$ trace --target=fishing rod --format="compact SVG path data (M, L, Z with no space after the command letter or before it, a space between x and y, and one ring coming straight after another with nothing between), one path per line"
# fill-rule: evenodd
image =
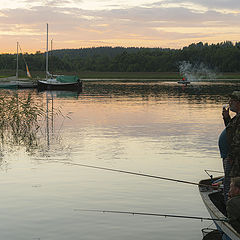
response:
M175 218L193 219L204 221L203 220L211 221L228 222L228 220L227 218L219 219L215 218L211 218L196 216L179 215L167 214L157 213L139 212L126 211L112 210L108 210L90 209L74 209L74 211L91 212L105 213L122 214L135 215L148 216L159 217L163 217L168 218L166 217Z
M206 187L212 187L211 185L203 184L201 184L193 182L177 179L170 178L159 176L147 174L134 172L130 171L123 170L110 168L103 167L91 165L77 163L67 162L62 162L61 160L61 163L71 165L84 167L103 170L109 171L122 173L134 175L145 177L153 178L158 179L170 181L182 183L194 185ZM58 162L59 164L59 161L55 161Z

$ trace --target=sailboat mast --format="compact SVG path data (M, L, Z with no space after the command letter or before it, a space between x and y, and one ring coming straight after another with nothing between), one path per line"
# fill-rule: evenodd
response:
M18 81L18 41L17 43L17 57L16 70L16 78Z
M47 24L47 37L46 50L46 81L48 78L48 22Z

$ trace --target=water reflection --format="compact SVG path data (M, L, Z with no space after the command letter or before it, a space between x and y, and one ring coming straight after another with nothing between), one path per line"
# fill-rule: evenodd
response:
M24 146L27 152L33 154L37 150L43 154L47 155L52 145L52 152L65 147L60 133L65 120L70 118L70 112L62 112L62 107L59 103L61 99L70 101L72 105L79 101L78 106L87 101L102 102L120 103L128 102L134 105L149 103L157 104L159 102L162 104L167 101L175 101L179 103L184 103L188 105L197 104L222 103L226 102L230 93L239 88L239 82L236 81L230 84L219 82L210 82L194 83L184 88L180 85L174 82L163 82L153 81L143 82L109 81L107 82L102 81L98 82L85 82L83 94L79 95L77 93L60 91L38 93L34 91L18 91L4 90L0 92L0 149L2 156L8 145L10 151L12 146ZM170 128L164 135L168 135L172 132ZM87 116L81 116L82 122ZM144 131L137 134L143 135L145 131ZM171 117L165 114L165 118ZM170 110L170 104L167 109ZM81 121L77 123L82 125ZM130 134L129 128L126 128ZM85 115L89 113L85 111Z
M231 92L239 88L240 84L238 81L223 83L225 82L196 82L184 87L180 85L175 82L151 81L143 82L129 82L108 81L104 82L86 82L84 85L84 93L89 95L100 96L109 96L113 98L122 96L135 97L142 97L142 99L146 100L149 98L161 99L163 96L173 98L184 98L191 102L192 101L198 102L202 101L211 100L218 102L226 99Z
M59 142L61 138L59 133L59 129L54 129L54 124L55 118L59 118L64 119L70 117L62 114L60 107L54 107L54 98L70 98L77 99L78 96L74 93L58 92L44 92L39 94L35 91L23 90L24 91L16 90L2 90L0 93L0 161L3 157L4 153L17 151L17 149L24 147L26 152L31 155L38 151L45 154L47 150L50 150L50 142L54 140ZM0 165L5 165L2 161ZM56 130L58 133L54 134Z
M30 239L39 238L55 240L68 239L89 239L93 240L114 239L149 239L156 240L161 236L165 240L179 239L196 240L200 239L200 230L210 223L161 219L86 214L78 214L72 210L78 208L90 208L131 210L145 212L162 212L166 213L208 216L197 189L189 186L111 173L62 164L62 160L145 173L196 182L207 177L203 170L208 169L221 170L222 165L217 147L217 138L223 127L220 101L225 102L229 93L239 87L238 83L229 84L221 83L196 83L184 89L176 83L170 82L107 82L85 82L83 92L79 96L73 95L67 96L62 92L40 93L32 92L32 103L29 109L34 108L35 104L39 105L43 112L38 118L35 130L37 143L32 155L24 153L14 155L5 154L4 161L11 162L11 171L1 171L0 180L2 184L0 204L2 215L0 230L2 239ZM18 99L28 97L29 91L18 92ZM15 92L9 92L4 100L10 101ZM4 141L5 149L9 141Z
M64 140L62 139L61 132L64 127L64 123L66 119L71 119L71 112L62 113L62 105L58 103L62 99L70 99L75 102L78 98L78 93L74 92L56 91L46 91L42 93L44 110L44 118L42 118L41 126L40 130L41 134L40 138L41 145L39 145L39 152L42 157L48 157L54 155L56 156L60 152L65 148L66 144L64 144ZM58 102L56 105L56 99Z

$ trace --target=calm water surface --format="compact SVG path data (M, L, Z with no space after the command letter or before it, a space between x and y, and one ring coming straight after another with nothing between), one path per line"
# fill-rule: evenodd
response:
M239 83L196 83L184 88L172 82L154 82L150 83L132 82L85 82L83 93L78 96L73 93L56 92L50 93L39 93L29 90L13 92L4 90L0 90L0 96L9 102L14 96L20 103L27 94L32 94L32 107L39 106L43 108L45 114L38 118L38 128L29 130L30 134L20 141L14 132L16 128L9 126L0 130L2 134L0 161L1 159L0 238L6 240L42 239L47 240L156 240L160 239L169 240L181 239L194 240L202 239L201 228L214 227L211 222L194 220L86 212L78 211L82 209L92 209L134 211L209 217L200 197L196 186L130 175L80 167L65 163L79 163L126 170L195 182L207 177L204 169L223 170L217 144L218 136L223 128L221 113L222 105L227 102L228 94L239 87Z

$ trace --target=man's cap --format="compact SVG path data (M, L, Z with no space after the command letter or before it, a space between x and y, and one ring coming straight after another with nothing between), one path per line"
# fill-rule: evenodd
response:
M240 101L240 91L234 91L232 92L234 93L230 94L230 98L234 100Z

